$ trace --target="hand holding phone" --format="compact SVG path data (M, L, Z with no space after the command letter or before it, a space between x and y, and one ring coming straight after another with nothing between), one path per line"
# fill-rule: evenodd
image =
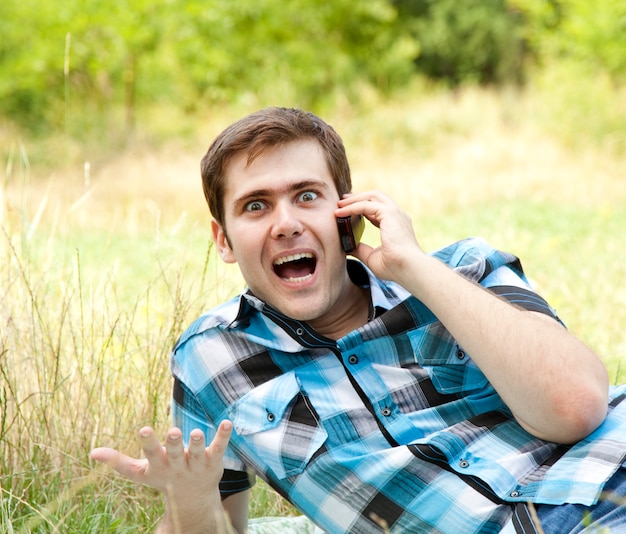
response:
M363 233L365 225L365 219L360 215L347 217L338 217L337 220L338 229L343 250L347 253L351 252L356 248L359 243Z

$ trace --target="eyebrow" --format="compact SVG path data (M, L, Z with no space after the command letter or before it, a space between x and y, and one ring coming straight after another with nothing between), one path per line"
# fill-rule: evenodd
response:
M282 194L289 193L309 188L314 188L328 190L330 189L327 183L320 180L307 179L287 184L284 188L268 188L258 189L247 192L241 197L234 199L233 204L236 210L253 200L260 198L265 198Z

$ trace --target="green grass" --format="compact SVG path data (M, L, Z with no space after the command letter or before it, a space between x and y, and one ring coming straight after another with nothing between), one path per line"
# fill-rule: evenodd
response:
M0 188L0 531L11 533L151 532L162 511L161 499L151 490L134 486L88 460L88 452L94 445L109 445L138 456L137 429L148 423L163 435L169 425L170 379L168 368L169 349L184 327L203 310L233 295L243 287L235 269L220 262L209 243L209 218L199 186L198 162L209 140L161 146L158 152L128 151L107 162L98 161L87 175L81 163L63 169L31 168L25 148L9 161ZM626 158L599 145L571 148L525 113L538 105L527 97L468 90L454 95L438 94L377 103L369 110L341 109L330 119L344 137L353 166L355 190L375 187L385 190L413 215L417 235L425 249L431 250L470 235L481 235L498 247L520 256L527 272L572 331L596 349L606 363L613 383L626 381L626 371L620 366L626 355L626 273L623 230L626 226ZM261 482L255 488L251 515L283 515L295 512ZM231 120L225 117L209 125L210 135ZM364 239L376 239L370 227Z

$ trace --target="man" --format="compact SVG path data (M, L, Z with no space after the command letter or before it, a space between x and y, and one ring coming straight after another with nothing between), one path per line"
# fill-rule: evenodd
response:
M244 294L203 315L182 335L172 353L174 425L162 447L151 428L139 431L146 459L137 461L108 448L94 449L91 457L108 464L132 480L163 491L167 509L158 532L225 532L229 524L239 533L246 532L251 472L259 474L326 532L418 532L468 533L489 532L534 532L533 507L547 532L579 532L588 524L626 528L626 511L607 499L598 501L603 489L626 494L626 408L624 387L609 388L606 370L596 355L566 330L546 302L530 289L518 259L477 239L465 240L429 256L419 247L410 218L379 191L351 194L350 171L340 137L317 116L293 109L271 108L250 115L230 126L213 142L202 162L203 187L212 215L212 234L222 261L238 264L249 288ZM348 260L340 241L336 218L362 216L380 230L381 245L373 248L361 242L351 254L361 261ZM213 441L205 449L205 435Z

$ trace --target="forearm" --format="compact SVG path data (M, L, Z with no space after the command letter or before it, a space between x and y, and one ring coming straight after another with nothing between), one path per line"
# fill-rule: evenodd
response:
M521 310L456 273L441 262L423 252L416 240L411 220L394 202L380 192L372 191L343 197L338 203L337 218L362 213L369 221L380 229L381 245L375 248L362 243L356 250L356 255L379 277L396 281L429 307L486 376L521 425L537 437L563 443L573 442L587 435L603 421L607 411L608 379L606 370L597 356L555 321L541 317L537 313Z
M578 440L596 428L605 417L608 380L604 366L593 352L554 321L514 307L477 285L463 278L442 263L416 250L408 266L400 272L398 281L432 310L487 377L524 428L540 438L564 443Z

